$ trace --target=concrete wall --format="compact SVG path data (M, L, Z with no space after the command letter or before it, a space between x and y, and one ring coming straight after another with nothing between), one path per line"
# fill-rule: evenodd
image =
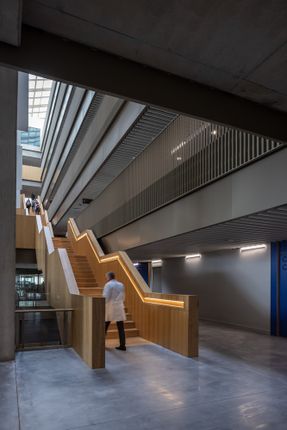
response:
M16 135L17 113L17 73L18 72L0 67L0 197L2 204L0 231L0 247L1 251L0 262L0 361L11 360L14 358L15 348L15 335L14 322L15 300L15 223L16 201Z
M16 157L16 208L20 208L20 195L22 188L22 164L23 160L22 153L22 148L20 144L19 143L19 131L17 131L17 138Z
M270 246L266 250L254 251L240 254L239 250L234 250L204 254L200 260L193 260L187 263L184 258L179 258L164 260L161 271L161 290L165 293L178 293L195 294L199 295L200 313L200 318L241 326L263 332L269 333L270 329ZM160 286L154 285L155 290L160 291Z
M18 72L18 81L17 104L17 130L26 131L28 131L28 102L29 98L28 94L29 90L29 75L25 73L21 72Z
M150 281L152 291L155 292L162 292L162 283L161 279L162 269L161 267L157 267L152 269L151 283Z

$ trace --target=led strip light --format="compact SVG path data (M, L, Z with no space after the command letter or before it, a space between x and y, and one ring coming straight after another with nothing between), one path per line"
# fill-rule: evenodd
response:
M119 255L108 257L102 257L100 258L94 248L94 246L87 232L81 234L81 235L77 236L73 224L71 220L68 221L74 237L77 242L81 240L82 238L87 237L88 240L93 252L95 255L99 263L103 263L107 262L118 261L132 284L137 292L142 301L142 302L152 304L161 305L179 308L184 308L184 301L171 300L167 299L163 299L143 296L143 295L138 286L126 268L122 260Z

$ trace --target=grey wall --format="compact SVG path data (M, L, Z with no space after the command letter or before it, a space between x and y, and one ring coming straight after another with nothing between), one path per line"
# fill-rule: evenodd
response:
M200 318L241 326L263 332L269 333L270 328L270 248L269 245L266 250L248 252L240 254L239 250L233 250L204 254L200 260L193 260L187 263L184 258L177 258L164 260L161 272L161 284L162 292L169 293L178 293L195 294L199 295L200 313ZM160 286L154 286L158 290Z
M151 288L153 292L162 292L162 283L161 279L162 269L161 267L156 267L152 269L151 284Z
M18 85L17 108L17 130L26 131L28 131L28 101L29 75L25 73L21 72L18 72Z
M14 358L15 348L15 331L14 326L15 312L15 227L16 163L16 135L17 113L17 73L18 72L0 67L0 198L2 203L2 207L0 229L0 247L1 251L0 260L0 361L11 360Z

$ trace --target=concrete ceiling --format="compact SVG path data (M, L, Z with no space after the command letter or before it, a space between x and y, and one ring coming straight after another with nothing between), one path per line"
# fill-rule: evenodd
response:
M114 0L97 1L89 0L82 2L75 0L25 0L23 4L23 23L113 54L234 94L283 111L287 111L287 33L286 29L287 11L287 2L283 0L272 1L266 0L244 0L240 1L220 0L205 1L199 0L169 0L158 0L147 4L145 0L119 2Z
M176 257L199 252L209 252L221 250L238 248L242 245L264 243L287 239L287 204L273 209L240 218L234 220L173 237L128 250L129 256L135 260L143 260L157 258L165 258Z
M0 41L16 46L19 46L21 38L21 22L22 14L21 16L22 8L22 1L18 0L1 0L0 7Z

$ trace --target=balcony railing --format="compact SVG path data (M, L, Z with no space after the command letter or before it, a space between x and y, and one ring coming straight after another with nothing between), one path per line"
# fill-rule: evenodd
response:
M15 312L16 340L16 349L21 350L34 348L53 347L67 347L71 345L71 330L72 312L74 310L70 308L64 309L42 308L44 309L17 309Z

